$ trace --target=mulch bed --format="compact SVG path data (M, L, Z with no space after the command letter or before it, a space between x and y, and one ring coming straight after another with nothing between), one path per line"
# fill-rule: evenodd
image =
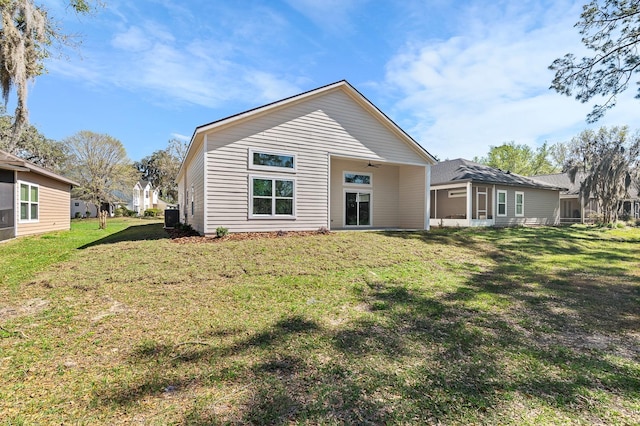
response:
M213 237L201 236L194 231L188 231L177 229L166 229L167 232L174 243L183 244L210 243L221 243L227 241L239 241L246 240L267 239L321 235L325 235L331 232L323 230L313 231L288 231L266 232L246 232L229 234L223 237Z

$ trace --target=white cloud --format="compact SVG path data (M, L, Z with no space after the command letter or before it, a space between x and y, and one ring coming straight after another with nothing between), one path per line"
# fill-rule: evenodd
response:
M394 115L407 117L401 123L431 152L441 158L471 157L486 154L490 146L513 140L535 146L547 140L552 143L568 139L586 126L584 119L591 108L548 89L554 74L546 68L554 59L568 53L582 50L579 35L573 26L579 15L579 4L554 3L547 9L532 9L525 3L521 9L491 10L474 9L464 16L460 28L467 28L451 39L414 41L399 52L387 63L385 92L396 89L397 97ZM621 100L620 111L612 111L609 119L624 114L626 110Z
M150 100L160 104L193 104L206 107L220 107L224 102L237 101L249 103L268 102L294 94L301 89L286 76L262 69L241 58L236 47L240 44L228 39L219 39L200 34L181 34L180 40L170 29L148 19L129 26L118 23L116 32L112 34L108 49L98 49L88 52L82 63L73 64L58 60L50 61L49 70L97 85L107 87L114 85L142 94ZM248 43L244 43L244 48L249 48Z
M351 14L361 5L367 0L286 0L289 5L314 23L318 27L326 31L335 33L338 32L350 32L353 28Z

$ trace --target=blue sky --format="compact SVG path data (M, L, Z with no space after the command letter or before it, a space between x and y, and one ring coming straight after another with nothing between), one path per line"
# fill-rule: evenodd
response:
M637 105L632 86L619 100L619 105L597 124L588 126L584 119L591 107L548 90L553 74L546 68L554 59L570 52L583 53L576 24L583 2L568 1L324 0L219 1L209 0L105 0L105 6L92 16L78 16L69 11L65 0L41 0L67 33L79 35L80 46L46 62L48 73L36 79L29 89L30 120L49 138L60 140L82 130L106 133L122 141L133 161L165 147L171 137L190 138L195 127L263 104L341 80L345 78L439 159L485 155L491 146L511 141L537 146L546 141L552 143L566 141L587 127L628 124L634 129Z

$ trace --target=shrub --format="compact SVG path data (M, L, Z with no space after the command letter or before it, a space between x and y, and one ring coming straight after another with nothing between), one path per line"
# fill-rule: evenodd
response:
M80 212L76 212L74 216L77 219L82 218L82 214Z
M162 213L160 209L152 208L148 209L147 208L144 212L144 216L147 217L156 217L161 215L161 213Z
M228 228L220 226L216 228L216 236L219 238L221 238L227 235L228 235Z
M114 212L115 216L120 217L120 216L127 217L131 217L136 216L136 211L130 210L123 206L122 206L114 210Z

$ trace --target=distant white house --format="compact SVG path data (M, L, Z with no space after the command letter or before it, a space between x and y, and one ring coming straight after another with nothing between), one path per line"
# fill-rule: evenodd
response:
M127 206L128 209L137 212L138 215L144 215L145 210L150 209L157 209L161 211L177 207L175 205L164 200L159 196L160 191L152 186L151 183L145 180L140 180L134 185L133 190L132 198Z
M115 213L115 210L121 206L133 211L140 216L144 215L145 210L154 208L162 211L168 208L173 208L176 206L163 200L159 197L159 191L152 186L151 183L145 180L139 180L133 187L131 193L125 193L121 191L114 191L113 196L119 201L112 203L103 203L100 209L108 212L112 217ZM71 199L71 217L97 217L96 206L88 202L76 199Z
M131 202L128 206L129 210L136 211L138 215L143 215L145 210L152 208L157 208L158 202L158 190L153 188L150 182L145 180L140 180L133 186L133 194Z

